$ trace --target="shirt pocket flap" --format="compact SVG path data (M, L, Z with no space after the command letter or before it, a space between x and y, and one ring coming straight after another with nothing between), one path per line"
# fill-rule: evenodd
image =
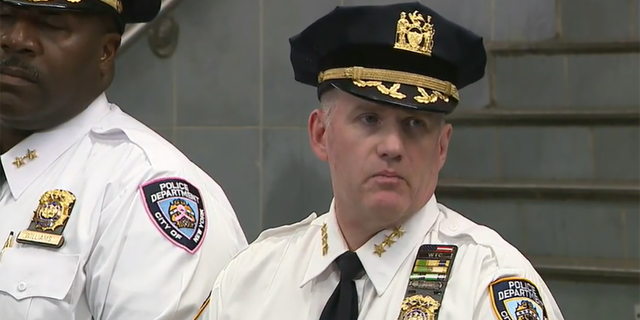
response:
M0 292L5 292L19 301L26 298L41 297L60 300L65 298L69 292L76 276L80 259L78 255L64 254L43 249L31 248L8 248L0 259Z

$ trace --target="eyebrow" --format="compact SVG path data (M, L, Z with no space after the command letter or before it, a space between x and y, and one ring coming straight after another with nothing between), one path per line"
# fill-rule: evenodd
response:
M355 111L374 111L383 110L386 108L396 109L402 113L406 117L413 117L426 118L430 119L434 117L433 113L424 111L415 110L399 107L379 105L373 102L364 101L358 104L352 109Z
M387 107L385 106L378 105L372 102L367 101L363 101L358 103L357 103L353 109L357 111L372 111L376 109L385 108Z

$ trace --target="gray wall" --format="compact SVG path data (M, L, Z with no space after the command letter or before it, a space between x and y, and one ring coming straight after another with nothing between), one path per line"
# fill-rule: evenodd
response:
M174 56L165 60L155 59L143 38L119 59L116 82L108 93L112 100L173 142L223 186L235 208L249 239L253 240L262 229L303 219L312 211L325 212L331 196L327 167L312 155L308 146L306 123L307 115L317 104L314 90L295 83L292 79L287 38L336 5L387 3L395 1L320 0L186 0L173 14L180 26L180 44ZM511 181L573 180L639 182L639 133L638 126L611 126L594 124L586 126L456 126L444 179ZM597 201L527 199L514 197L480 200L462 197L443 197L439 199L478 222L495 228L528 256L559 259L582 258L597 262L638 260L640 251L640 213L636 201ZM493 56L484 80L463 91L460 109L505 108L528 110L539 108L611 108L639 106L640 70L638 54ZM421 1L484 36L487 41L513 41L524 42L553 39L581 42L638 40L638 0L545 0L527 1L505 0L433 0ZM632 319L634 303L640 303L640 287L636 285L549 279L549 284L568 319Z

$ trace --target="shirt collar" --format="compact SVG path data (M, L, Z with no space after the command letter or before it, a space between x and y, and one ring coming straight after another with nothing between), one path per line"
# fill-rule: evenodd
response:
M356 252L362 263L367 275L372 282L378 295L382 295L386 290L403 263L408 259L413 259L410 255L416 247L422 244L422 240L426 234L434 225L440 212L437 206L437 201L434 194L425 206L403 224L400 228L384 230L378 233L360 248ZM326 270L337 257L348 250L346 243L338 225L335 215L335 198L331 204L329 212L315 220L312 224L316 229L312 250L311 260L300 285L303 286ZM326 236L327 252L323 256L323 236ZM375 250L380 247L385 250Z
M0 160L5 171L8 185L14 198L18 198L24 191L31 184L80 138L88 133L92 126L106 115L110 110L110 105L104 92L82 112L72 119L50 130L34 133L0 156ZM27 156L31 154L31 159Z

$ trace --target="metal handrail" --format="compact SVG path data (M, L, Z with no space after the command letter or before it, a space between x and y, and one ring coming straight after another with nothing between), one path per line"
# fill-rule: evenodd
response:
M160 11L154 20L148 23L135 24L128 26L124 33L122 38L122 42L119 50L117 55L120 55L128 49L156 22L164 18L169 13L175 9L179 3L180 3L184 0L163 0L162 5Z

